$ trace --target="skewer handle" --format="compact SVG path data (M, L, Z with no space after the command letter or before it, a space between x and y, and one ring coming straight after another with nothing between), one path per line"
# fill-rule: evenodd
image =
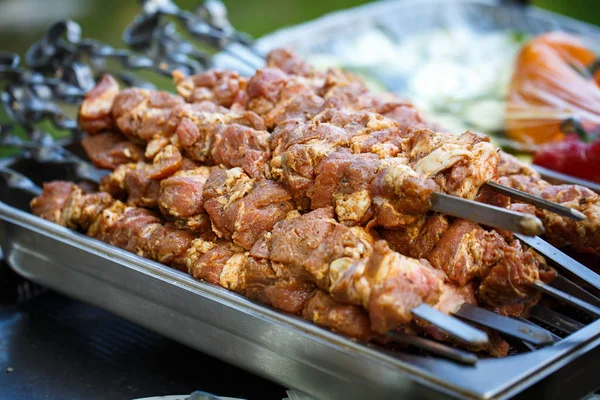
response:
M505 195L511 198L534 206L574 220L579 221L586 219L586 215L569 207L564 206L555 202L550 201L510 187L491 181L487 181L486 186L498 193Z
M430 340L420 337L392 331L391 331L386 335L398 343L409 345L426 350L432 353L457 362L468 365L475 365L479 358L474 354L461 350Z
M426 304L422 304L410 310L413 315L428 322L459 340L471 345L486 345L489 341L488 335L483 331L476 328L458 319L441 312L434 308Z
M524 341L537 345L550 344L554 342L552 335L546 330L531 324L521 322L466 303L461 306L461 307L454 315L479 324Z
M581 300L575 297L543 283L538 281L533 283L533 286L538 289L544 293L557 299L566 302L572 306L577 308L590 314L597 318L600 318L600 308L596 307Z
M538 237L530 237L519 234L515 234L515 236L525 243L530 246L541 254L554 262L559 267L573 274L583 280L596 289L600 291L600 276L582 264L567 255L544 240Z
M495 228L504 229L513 232L531 236L540 235L545 231L542 222L535 216L514 211L494 206L441 193L434 193L432 200L432 208L434 211L475 222Z

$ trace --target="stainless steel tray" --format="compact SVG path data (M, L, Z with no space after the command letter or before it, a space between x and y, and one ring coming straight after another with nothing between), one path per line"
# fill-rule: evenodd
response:
M600 320L590 324L550 347L501 359L482 359L474 366L463 366L450 361L402 352L393 353L352 341L302 320L267 308L217 286L195 281L187 275L89 238L28 214L28 197L8 190L0 184L0 241L6 260L18 273L38 283L105 309L166 336L279 383L323 399L448 398L484 399L521 397L525 398L568 399L581 397L600 386L596 379L600 352ZM443 13L444 7L426 9L435 4L447 4L441 0L416 2L408 0L383 2L342 12L268 37L261 41L261 49L293 43L299 47L326 46L327 38L348 34L370 23L386 20L391 23L409 7L418 6L425 14ZM63 172L37 167L33 171L38 182L59 178L69 179ZM496 2L478 0L461 2L492 11ZM539 25L549 20L549 14L536 11L530 14ZM231 67L231 60L221 59L221 67Z
M0 241L6 260L19 274L40 284L105 309L166 336L279 383L325 399L435 398L450 397L477 399L541 396L540 398L578 398L594 390L598 385L595 379L600 348L600 320L590 324L550 347L501 359L482 359L474 366L463 366L449 361L401 352L387 352L375 347L365 346L294 317L270 309L217 286L195 281L185 274L105 244L36 217L27 212L27 197L2 185L0 192ZM41 169L24 162L15 164L22 172ZM45 168L45 173L58 173Z

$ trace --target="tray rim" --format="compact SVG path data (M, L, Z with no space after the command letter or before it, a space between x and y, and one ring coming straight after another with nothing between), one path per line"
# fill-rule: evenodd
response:
M330 29L335 26L348 26L350 20L365 19L376 19L387 13L396 12L395 8L399 8L419 6L424 7L436 4L446 4L453 3L457 5L468 6L482 5L492 7L521 7L524 13L529 17L543 19L551 19L559 23L563 28L567 26L571 29L582 31L596 39L600 39L600 27L583 21L532 5L521 6L517 5L510 5L500 0L381 0L346 9L332 11L312 20L278 29L258 39L255 44L259 50L264 51L282 46L285 42L289 43L296 38L305 35L306 31L319 31L326 27Z

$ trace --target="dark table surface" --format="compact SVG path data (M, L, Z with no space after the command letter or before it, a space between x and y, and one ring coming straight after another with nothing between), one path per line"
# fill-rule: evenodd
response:
M53 292L46 291L32 296L31 285L23 285L10 269L0 268L0 362L0 399L30 400L51 399L120 400L162 395L188 394L198 389L218 395L251 399L281 399L286 397L284 388L275 384L163 337L90 305L76 301Z

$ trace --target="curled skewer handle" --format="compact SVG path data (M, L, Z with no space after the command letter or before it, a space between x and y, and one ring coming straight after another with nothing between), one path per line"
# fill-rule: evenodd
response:
M0 176L5 181L9 188L15 189L22 190L33 195L33 196L37 196L42 193L42 189L38 186L26 176L8 167L1 166L0 169Z

